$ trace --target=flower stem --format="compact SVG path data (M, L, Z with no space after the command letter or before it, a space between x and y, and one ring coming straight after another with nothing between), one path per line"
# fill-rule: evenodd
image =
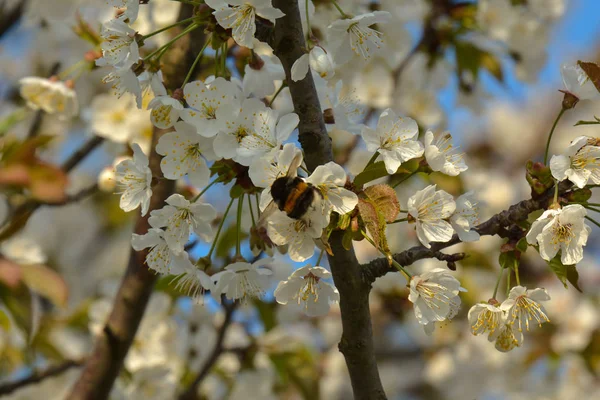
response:
M499 273L498 276L495 286L492 298L496 298L497 293L502 276L503 276L504 268L501 268Z
M59 78L64 80L67 77L74 72L78 70L84 66L88 63L86 60L80 60L66 69L59 73L58 76Z
M414 171L412 172L401 179L393 185L392 184L392 188L396 188L398 186L402 183L404 182L417 173L419 171Z
M316 263L315 266L319 266L323 255L324 254L324 250L321 250L321 251L318 258Z
M342 16L342 17L346 18L350 16L344 12L338 4L336 0L331 0L332 3L336 8Z
M187 34L191 32L200 26L200 25L193 23L192 23L179 34L172 39L164 45L152 52L143 59L145 61L149 60L151 58L158 53L168 48L181 38Z
M507 297L508 297L510 292L511 286L511 275L510 270L507 277L506 298Z
M587 219L598 227L600 227L600 223L599 223L592 218L588 216L585 216L586 220Z
M179 21L150 33L142 36L142 40L145 40L153 36L180 25L193 21L196 17L192 17Z
M404 268L397 262L392 258L392 265L407 276L408 279L407 279L409 282L412 277L412 275Z
M566 110L565 108L561 108L561 110L557 116L549 133L547 142L545 150L544 161L544 165L547 165L549 149L552 137L556 127L559 121Z
M252 226L255 227L256 225L255 220L252 203L251 195L248 195L247 199L248 199L249 210L250 212L252 222Z
M181 86L182 88L187 84L191 77L197 65L200 61L202 58L204 52L208 45L211 41L212 37L212 35L207 38L207 39L203 47L197 56L187 74Z
M522 284L520 284L519 267L519 262L515 263L515 276L517 285L519 286Z
M312 33L310 22L309 11L309 2L310 1L306 0L305 3L306 25L307 23L307 35L309 38L313 36Z
M237 218L237 229L236 250L236 256L240 256L241 254L241 232L242 218L243 204L244 194L243 194L239 197L238 201Z
M257 212L257 213L260 218L261 212L260 207L259 194L257 193L256 192L255 197Z
M387 225L392 224L408 221L408 218L400 218L402 219L398 219L392 222L388 223L389 224Z
M287 87L287 83L284 81L280 87L278 89L271 99L269 103L269 106L272 106L275 100L285 87Z
M200 198L208 189L219 181L218 179L215 179L206 186L192 201L192 203L194 203L200 199Z
M409 281L412 276L412 275L389 255L382 251L367 234L365 231L361 230L361 233L366 240L374 247L384 256L389 260L394 267L405 274L406 274L409 279Z
M217 232L207 256L208 259L210 259L216 247L216 245L225 221L227 216L234 201L233 197L227 207L220 223Z

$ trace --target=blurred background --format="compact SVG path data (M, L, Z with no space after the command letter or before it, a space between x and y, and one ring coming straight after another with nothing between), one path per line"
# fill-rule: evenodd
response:
M345 97L361 109L362 123L374 125L380 112L388 107L417 120L422 130L450 131L470 167L458 178L416 175L397 188L403 210L410 195L432 182L456 196L471 189L479 199L480 222L519 201L531 198L524 170L528 160L541 161L548 132L562 105L561 65L582 60L600 62L600 2L596 0L501 0L473 1L401 0L343 0L338 3L351 14L379 8L391 12L396 22L381 27L390 47L373 61L336 71L336 79L343 79ZM490 299L500 267L498 261L502 241L495 236L451 248L451 252L466 251L470 256L458 263L456 275L466 289L460 314L428 337L414 317L404 277L394 272L375 281L371 302L377 356L386 393L390 399L481 399L600 399L600 232L595 226L578 269L580 292L569 282L565 286L532 248L524 255L520 268L523 285L546 288L552 300L544 304L551 322L526 334L523 346L502 354L484 337L471 335L466 313L473 304ZM119 198L109 187L81 201L58 207L40 206L14 235L2 238L0 252L0 399L64 398L107 315L129 255L132 226L136 213L126 214L118 206ZM114 8L89 0L0 0L0 151L36 148L40 165L59 165L95 134L107 139L66 177L46 169L42 179L73 194L96 183L103 171L110 171L115 158L130 153L129 144L138 143L147 150L152 131L148 110L138 110L131 98L116 99L100 81L107 71L92 67L101 23L114 16ZM271 291L261 299L244 302L235 310L218 359L198 389L204 399L352 399L352 393L343 355L337 351L342 326L336 304L325 318L306 318L297 307L277 305ZM111 397L115 399L172 399L191 382L209 359L226 313L209 295L200 306L173 288L168 277L161 278ZM79 118L67 121L27 110L19 94L19 79L28 76L48 77L59 71L74 80L80 108ZM560 119L549 154L562 153L571 140L580 135L599 136L600 125L574 126L576 122L600 116L600 101L583 101ZM355 136L338 126L329 126L337 159L353 176L360 172L371 156ZM142 6L134 28L145 34L174 22L179 12L179 1L153 0ZM388 226L388 241L394 253L419 244L412 225L396 224ZM0 187L12 212L27 200L32 187L17 184L2 173L0 168ZM338 16L328 0L314 0L313 30L323 41L327 25ZM66 365L63 372L7 393L2 391L8 383L25 379L53 365ZM248 52L231 45L228 64L232 77L241 77ZM218 266L227 263L234 234L233 219L217 248ZM228 186L209 191L203 198L223 213ZM378 254L366 241L354 243L360 262L377 258ZM423 260L409 268L416 273L445 265L437 260ZM284 89L274 104L278 110L292 110L288 89ZM146 42L149 51L169 41L169 31ZM280 255L289 267L277 272L276 280L285 279L296 266ZM190 253L196 257L204 256L211 244L198 243ZM199 192L182 181L179 190L184 193ZM428 44L412 52L428 31ZM200 78L211 75L208 60ZM265 45L256 51L268 57L270 50ZM31 131L36 128L38 140L31 142ZM42 196L52 196L52 189L42 189ZM253 257L246 242L246 255ZM600 203L600 194L590 200Z

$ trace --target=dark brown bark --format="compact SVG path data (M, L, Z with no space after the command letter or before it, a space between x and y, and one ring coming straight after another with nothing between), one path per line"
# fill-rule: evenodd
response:
M305 53L306 45L302 30L302 26L297 1L275 0L272 5L287 14L276 22L273 41L275 53L283 65L295 110L300 119L299 126L299 140L304 151L304 159L309 170L314 170L317 166L333 160L331 140L327 133L319 101L312 76L310 71L305 78L297 82L291 80L291 68L294 62Z
M120 371L125 357L133 341L154 286L156 276L145 264L146 250L139 252L132 250L127 268L107 322L102 333L98 336L93 350L78 381L67 398L71 400L103 399L107 398ZM167 62L173 66L165 76L166 86L175 89L180 85L192 63L194 57L189 54L204 38L202 30L198 29L178 42ZM175 191L175 181L161 179L154 187L149 210L162 208L166 199ZM160 165L161 156L155 152L155 145L163 132L155 129L153 137L152 150L149 159L153 176L162 176ZM136 234L145 234L150 227L148 223L149 212L145 217L139 217L134 230ZM192 6L182 5L179 17L180 20L190 17L192 12Z
M343 249L341 233L335 232L329 237L334 256L328 258L335 284L339 291L343 333L339 348L345 358L350 374L355 400L374 400L386 398L378 372L373 345L371 320L368 299L371 286L371 282L364 280L359 264L353 251ZM291 80L291 66L303 54L306 47L297 1L283 0L274 0L273 5L285 13L285 17L278 19L274 31L273 47L284 68L295 110L300 119L299 128L299 140L304 151L304 158L308 169L312 171L318 166L333 160L331 140L327 133L313 79L310 73L301 81L295 82Z

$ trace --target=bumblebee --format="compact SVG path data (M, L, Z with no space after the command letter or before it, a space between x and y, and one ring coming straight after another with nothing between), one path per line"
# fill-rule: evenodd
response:
M320 196L320 192L312 185L306 182L300 176L293 177L286 176L278 178L274 181L271 187L271 193L274 203L278 206L279 210L284 211L290 218L301 219L310 209L318 196Z
M297 219L302 219L310 210L315 208L315 204L322 198L321 192L316 187L297 176L297 170L301 163L301 155L297 155L292 161L286 175L276 179L271 186L270 190L273 200L267 207L261 216L263 220L275 211L276 208L286 213L290 218Z

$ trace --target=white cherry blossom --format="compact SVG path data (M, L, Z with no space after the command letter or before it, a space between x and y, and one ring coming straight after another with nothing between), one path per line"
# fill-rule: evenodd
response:
M288 143L283 146L283 149L268 154L252 163L249 169L249 175L252 181L255 186L265 188L261 193L260 206L262 212L272 200L270 189L271 186L276 179L287 175L288 171L293 160L298 156L302 157L301 150L292 143Z
M520 344L523 340L523 326L528 332L530 329L530 321L541 327L542 323L550 321L546 314L544 307L539 302L550 300L550 296L546 290L542 288L538 288L530 290L522 286L514 286L511 290L507 299L502 303L501 308L507 311L507 323L518 329L514 332L516 340Z
M216 282L215 297L219 298L222 293L229 299L246 301L250 298L263 296L270 284L269 276L273 274L270 268L265 267L274 260L270 258L265 258L257 261L252 264L245 262L235 262L225 267L224 270L212 276L212 279Z
M128 93L133 95L136 100L137 107L142 109L142 89L139 81L136 75L132 69L133 63L127 63L116 67L107 75L102 79L102 83L106 84L109 83L111 87L112 94L119 98Z
M128 59L134 62L139 59L139 50L137 42L135 38L136 31L121 19L114 19L104 23L102 27L101 36L103 40L101 44L102 54L102 58L96 59L96 65L101 66L114 66L124 64Z
M551 156L550 165L551 172L553 177L559 181L568 179L580 188L585 187L590 180L593 184L600 184L600 146L597 145L597 139L586 136L579 136L571 142L564 154Z
M364 112L364 108L356 95L354 89L344 92L342 80L338 81L332 89L325 80L313 74L313 77L317 86L321 104L325 117L325 122L328 126L328 131L339 130L355 134L359 134L364 126L361 122Z
M106 0L107 4L119 9L124 9L124 11L120 18L129 22L129 23L133 23L137 19L139 11L139 7L140 1L138 0Z
M152 227L165 227L165 231L164 238L171 250L177 254L183 252L185 244L187 243L191 230L203 239L209 242L212 238L212 228L210 223L217 215L216 211L211 205L198 202L192 203L179 194L173 194L164 201L168 204L158 210L152 210L149 222Z
M389 21L391 17L391 13L384 11L375 11L373 12L360 15L353 18L341 19L333 22L328 28L327 36L329 43L332 47L336 63L340 65L350 61L354 54L359 56L366 60L371 59L374 53L382 47L384 41L381 33L371 28L372 25L385 23Z
M215 10L213 13L219 24L226 29L232 29L232 35L234 40L241 46L253 49L254 45L253 41L256 30L255 16L258 16L268 20L275 24L277 19L286 15L277 8L272 7L271 0L206 0L206 4Z
M55 114L62 120L68 119L77 115L79 111L79 106L76 94L70 85L61 81L31 76L19 79L20 91L21 97L27 102L27 106L34 110L40 109L49 114Z
M301 306L304 313L311 317L326 315L329 311L331 303L335 303L339 301L339 294L336 288L331 284L322 280L331 278L331 273L322 267L318 266L313 267L308 265L297 270L286 280L279 283L274 293L276 301L280 304L287 304L288 302L295 301Z
M152 173L148 166L149 162L148 158L137 144L132 144L133 154L133 159L128 159L121 162L115 167L115 178L121 190L120 207L127 212L132 211L141 205L141 215L143 216L147 213L152 193L151 182L152 184Z
M153 98L148 105L148 109L152 109L150 116L152 122L158 129L167 129L173 126L178 120L181 112L184 108L180 101L173 98L173 97L166 95L161 95Z
M309 67L319 75L322 79L331 79L335 74L335 64L331 55L322 46L314 46L308 54L304 54L295 61L291 69L291 77L293 81L298 81L304 79L309 71Z
M297 126L299 122L299 118L297 114L293 113L286 114L280 117L278 112L268 107L256 112L254 117L253 126L246 136L242 138L237 151L238 157L238 162L243 165L248 166L258 158L275 149L279 149L285 140L286 141Z
M416 140L418 133L418 126L416 122L409 118L400 118L389 108L382 112L375 130L365 126L362 131L362 136L367 145L367 150L380 152L388 173L394 174L403 162L419 157L423 154L424 150L422 144Z
M276 58L272 57L254 55L253 60L246 65L244 71L244 76L242 82L243 92L246 97L253 95L258 98L264 98L274 93L276 89L275 81L283 81L285 78L285 73L282 66L279 62L275 62Z
M217 113L220 108L226 105L230 107L240 106L237 98L240 93L239 89L231 82L220 77L213 80L209 83L200 81L194 81L189 83L184 86L184 99L191 108L185 109L180 112L180 117L185 121L193 125L199 134L206 137L212 137L216 135L223 126L221 121L217 119Z
M293 219L289 217L282 211L275 211L268 221L267 230L268 235L272 242L279 246L287 244L290 258L294 261L301 262L306 260L314 254L315 240L321 237L326 221L319 211L311 210L301 219Z
M165 134L160 138L156 147L157 154L165 155L161 161L161 169L165 177L169 179L181 179L186 173L192 184L199 188L206 186L210 177L210 171L205 160L211 161L216 159L213 148L213 139L203 137L197 134L195 128L186 122L180 121L175 124L175 131L169 132Z
M192 264L187 253L183 252L176 256L176 268L172 268L170 273L177 275L174 279L175 284L175 288L183 292L197 302L202 302L205 291L209 291L214 292L216 288L212 279L207 273Z
M460 282L449 273L448 270L441 268L436 268L421 275L416 275L411 278L410 283L410 291L408 299L412 302L415 314L417 319L420 324L431 328L433 323L449 319L456 314L461 304L459 292L466 290L460 286ZM425 330L429 333L431 329Z
M511 323L504 323L499 326L497 336L495 340L495 348L499 351L503 352L507 352L522 344L522 334L520 337L521 340L518 339L513 327Z
M154 68L148 68L138 76L138 80L141 88L143 97L148 96L149 98L152 97L166 96L167 94L166 88L164 87L162 71L158 70L155 71Z
M456 204L452 196L448 193L442 190L436 191L436 185L431 185L419 191L408 199L408 214L416 223L416 227L417 235L420 241L425 247L430 248L430 242L446 242L450 240L454 232L451 224L446 221L456 209Z
M347 178L346 173L341 166L333 162L329 162L326 164L318 166L306 180L306 182L313 185L319 192L322 198L320 202L322 206L322 213L326 221L328 222L332 211L342 215L351 212L356 206L358 202L358 196L349 190L344 188Z
M583 259L583 246L586 245L591 229L586 223L584 219L587 213L586 209L582 205L576 204L571 204L559 209L551 209L547 210L532 224L531 228L526 237L529 244L538 244L540 256L545 260L549 261L553 259L560 250L561 252L561 262L565 265L571 265L576 264Z
M478 222L479 212L478 206L472 191L470 191L456 198L456 209L450 218L449 221L462 242L471 242L479 240L480 236L479 233L472 229Z
M464 154L456 152L456 148L452 146L452 137L448 131L440 134L434 135L432 131L427 131L424 138L425 147L424 152L427 162L433 171L438 171L450 176L456 176L468 168L464 161Z
M506 321L505 312L509 309L503 309L497 302L493 304L487 303L477 303L468 311L468 319L473 335L488 333L488 341L495 341L502 332Z
M561 73L564 85L567 91L576 96L580 100L591 100L600 98L600 92L586 73L578 63L574 64L563 64L561 68Z
M190 262L187 253L181 252L177 254L170 248L165 240L163 230L156 228L150 228L147 233L143 235L133 234L131 243L134 250L139 251L148 248L150 249L145 260L148 267L157 273L163 274L182 273L186 267L186 261Z
M221 124L221 128L214 142L214 150L218 158L233 159L237 161L238 157L238 151L244 138L255 133L256 121L255 117L260 113L266 111L266 106L260 100L253 98L244 100L241 106L235 103L230 103L222 105L216 112L217 121Z

